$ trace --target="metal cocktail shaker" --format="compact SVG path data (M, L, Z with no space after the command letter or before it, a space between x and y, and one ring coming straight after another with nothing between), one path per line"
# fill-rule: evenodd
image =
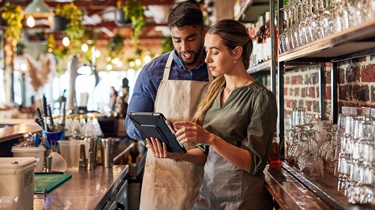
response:
M91 169L95 169L96 167L97 148L97 139L94 137L85 137L84 141L86 142L86 146L88 147L88 168Z
M111 168L113 165L113 152L114 139L110 138L105 138L101 139L101 150L103 166L106 168Z

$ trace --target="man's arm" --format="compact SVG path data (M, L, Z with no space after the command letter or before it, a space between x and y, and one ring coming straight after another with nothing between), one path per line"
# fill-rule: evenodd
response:
M150 78L144 68L139 74L136 82L134 88L133 94L130 102L128 108L128 112L154 112L154 100L156 95L155 88L151 88L151 83ZM126 131L129 137L133 139L144 140L143 136L140 132L135 126L127 115L125 121L126 125Z

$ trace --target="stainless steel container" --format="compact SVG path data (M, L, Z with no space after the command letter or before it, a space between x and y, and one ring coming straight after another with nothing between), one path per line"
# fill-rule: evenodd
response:
M84 141L86 142L86 147L89 147L86 149L87 153L86 157L88 158L88 168L91 169L95 169L96 167L97 149L97 138L93 137L85 137Z
M114 139L110 138L104 138L102 139L101 140L101 150L103 166L107 168L111 168L113 165L113 161L114 143Z

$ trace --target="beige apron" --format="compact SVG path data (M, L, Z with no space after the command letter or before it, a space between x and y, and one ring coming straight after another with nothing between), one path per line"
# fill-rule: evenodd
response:
M177 210L191 210L199 194L199 190L203 176L203 164L198 164L190 163L183 161L179 162L169 159L161 159L155 158L152 152L148 150L142 186L140 208L142 210L154 210L152 209L166 210L170 209ZM171 52L165 67L163 78L158 89L155 102L155 112L161 112L167 119L172 121L181 120L191 121L193 115L196 110L201 98L201 94L208 85L208 82L185 80L169 80L170 68L173 58L173 52ZM184 145L188 149L195 148L195 145ZM212 81L212 76L209 71L209 81Z

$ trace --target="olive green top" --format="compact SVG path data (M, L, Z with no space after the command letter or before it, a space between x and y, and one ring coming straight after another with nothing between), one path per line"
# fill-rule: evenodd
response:
M251 167L250 173L255 174L263 173L262 172L267 163L270 152L273 136L276 127L277 113L276 100L274 94L257 81L244 87L233 90L225 103L221 107L221 96L223 88L219 93L212 106L207 112L204 119L204 128L216 135L222 138L231 144L236 145L249 150L253 157L253 163Z
M222 138L229 143L248 150L252 158L250 171L243 171L232 164L222 157L211 148L209 148L207 159L204 170L204 178L200 193L200 197L193 209L268 209L271 204L270 197L267 196L264 186L264 178L263 171L267 163L271 148L273 135L276 128L277 112L275 95L258 82L255 82L246 86L233 90L224 104L221 106L220 100L223 89L221 89L212 106L206 113L203 123L203 127L212 133Z

